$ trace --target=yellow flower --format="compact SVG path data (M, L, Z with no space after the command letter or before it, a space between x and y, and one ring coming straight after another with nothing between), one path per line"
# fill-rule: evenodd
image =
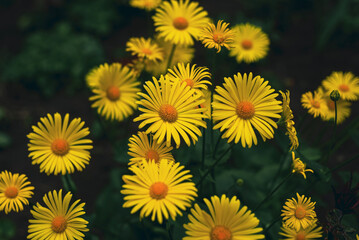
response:
M290 93L288 89L284 94L281 90L280 92L282 96L283 100L282 109L282 117L280 121L284 121L286 128L286 135L288 135L290 140L291 145L290 150L294 150L298 148L299 144L299 143L296 130L294 126L295 123L294 123L293 119L294 117L291 109L289 105L290 101Z
M212 104L213 110L213 120L218 123L212 129L219 129L223 133L222 138L228 138L228 142L234 141L236 144L240 140L243 147L251 147L253 143L257 146L257 138L254 129L258 131L263 140L269 139L273 138L274 134L273 128L277 128L277 124L271 118L280 118L280 114L282 110L281 103L275 99L278 95L274 91L263 78L259 76L253 77L253 73L241 75L239 72L238 75L234 75L234 82L231 77L225 79L224 88L217 86L216 89L217 94L214 94L214 99Z
M34 187L29 185L32 184L27 180L28 178L23 174L19 175L18 173L14 174L5 170L0 173L0 211L4 211L6 215L7 214L12 211L18 212L24 209L23 205L28 205L29 203L28 199L32 197L34 188Z
M338 90L340 94L340 98L344 100L353 101L354 101L358 100L359 94L359 78L355 76L354 75L353 73L349 72L344 73L342 72L333 72L333 73L324 80L323 80L322 84L327 91L330 92L334 90Z
M226 47L229 51L230 47L230 44L232 44L234 40L234 35L233 31L228 28L229 23L223 22L223 20L219 20L216 27L213 23L208 23L207 25L202 32L200 39L206 48L216 48L218 54L221 50L221 47Z
M172 43L164 41L163 38L158 38L157 36L156 41L156 43L163 48L164 56L164 57L163 61L157 62L146 62L145 67L146 71L150 72L151 73L156 77L166 73L167 69L167 66L172 47ZM170 66L171 67L175 66L178 63L185 63L183 64L189 63L192 59L194 55L194 48L182 45L177 45L175 48Z
M357 233L356 238L358 240L359 240L359 235Z
M292 154L293 168L292 173L298 173L303 175L304 179L306 179L306 175L305 172L309 172L314 173L314 171L310 169L306 169L306 164L303 163L300 159L295 157L295 154L292 150Z
M133 135L129 140L129 150L128 154L132 157L129 163L130 165L140 163L144 160L148 161L153 159L157 164L160 160L165 159L171 161L175 161L171 153L172 147L167 147L164 142L160 144L153 140L152 135L148 135L144 132L138 132L138 135Z
M207 110L203 113L210 119L211 119L211 111L212 107L211 104L212 104L211 100L211 96L212 92L211 91L207 89L208 90L202 90L202 94L204 99L205 99L205 102L204 102L199 106L206 109Z
M88 231L87 226L88 222L79 216L85 215L84 208L85 203L79 204L80 200L75 201L70 207L72 195L69 191L62 199L62 189L58 193L54 190L53 192L50 192L43 197L43 201L47 206L43 206L38 203L34 206L34 210L30 210L34 219L29 220L28 234L27 238L33 240L43 239L70 240L76 239L81 240L85 237L83 233Z
M282 232L278 233L281 235L286 238L282 239L285 240L307 240L322 239L322 232L323 234L322 227L321 227L314 223L314 224L311 225L304 229L296 230L287 226L283 225L281 228Z
M130 51L132 55L136 56L141 59L147 59L150 61L159 61L163 60L163 51L156 43L155 44L151 38L146 39L142 37L140 38L130 38L130 39L126 44L126 51Z
M170 216L174 221L178 213L178 215L182 216L182 211L191 206L191 203L197 195L197 190L194 183L189 180L193 177L189 174L189 170L183 170L184 166L180 166L179 163L175 163L165 160L161 160L158 165L153 161L143 161L141 165L132 165L129 169L136 175L124 175L123 180L125 183L121 192L125 197L123 207L128 208L132 208L131 215L141 209L140 214L140 218L147 217L152 213L151 221L155 221L155 218L161 224L163 221L163 217L168 220Z
M133 8L134 7L142 9L145 9L146 11L150 11L158 7L162 0L130 0L130 4Z
M268 50L270 41L266 34L262 32L261 28L252 25L247 23L248 24L243 24L237 25L233 28L234 34L234 42L230 51L230 56L235 56L238 63L243 62L249 63L257 61L263 58L267 55Z
M168 73L166 76L169 80L173 82L180 81L181 83L185 82L187 86L196 90L196 94L197 93L201 94L201 89L206 89L209 87L206 85L212 85L212 84L209 80L211 79L211 75L207 68L205 67L196 67L196 64L190 66L189 62L186 66L182 63L178 63L178 65L173 67L173 69L168 69Z
M311 198L308 198L303 195L301 196L297 193L297 200L294 198L288 199L283 207L281 216L283 216L283 220L285 225L289 227L294 228L298 232L301 228L305 229L315 224L316 220L316 213L314 210L315 206L315 202L311 202Z
M156 9L156 13L153 17L156 30L159 34L160 37L164 37L165 41L169 41L174 44L185 45L193 45L194 43L193 38L197 39L200 37L202 29L204 28L209 21L206 10L205 12L202 7L198 6L198 3L187 0L172 0L170 1L165 1Z
M328 108L324 97L322 93L318 91L314 91L314 96L312 92L307 92L302 95L301 100L302 106L307 109L309 113L313 115L315 117L322 116L320 117L326 118L326 114L328 110Z
M105 117L112 120L122 121L133 114L135 108L137 108L137 104L135 103L138 98L137 92L141 90L137 87L141 83L136 80L134 72L129 68L118 63L114 63L110 65L106 64L100 66L96 76L96 82L93 81L95 77L88 78L88 85L93 88L91 89L94 95L90 97L90 101L95 101L92 105L93 108L97 108L98 113Z
M32 159L32 165L39 164L40 166L40 172L45 172L47 175L52 174L56 175L60 174L64 175L68 173L72 173L76 170L81 172L85 167L85 165L89 164L90 158L90 153L88 150L93 148L91 139L83 139L90 133L88 128L83 128L85 123L79 118L75 118L69 124L69 114L66 114L63 120L59 113L55 113L54 116L47 114L47 117L40 118L41 122L37 122L37 126L32 126L33 132L27 135L30 141L28 145L29 155Z
M207 199L203 199L209 209L209 213L201 209L197 203L191 210L191 214L187 215L190 221L188 224L184 224L187 236L182 239L185 240L223 240L242 239L251 240L264 239L264 235L260 233L263 228L258 227L259 221L251 211L245 206L240 207L240 201L235 196L230 199L223 194L221 198L215 196L211 197L211 202Z
M194 144L201 135L200 126L205 128L207 123L202 119L207 117L202 113L207 110L203 108L195 108L205 101L201 96L202 95L194 94L195 90L188 87L185 83L181 84L179 81L173 84L166 78L161 76L160 81L153 77L153 81L147 81L144 86L147 93L138 93L143 98L137 103L143 107L139 107L139 109L142 113L140 116L134 119L135 122L142 121L138 128L142 128L148 124L150 125L146 131L146 135L152 133L159 144L165 141L167 146L170 147L172 138L176 144L177 148L180 146L181 141L181 137L189 147L191 143L190 138Z

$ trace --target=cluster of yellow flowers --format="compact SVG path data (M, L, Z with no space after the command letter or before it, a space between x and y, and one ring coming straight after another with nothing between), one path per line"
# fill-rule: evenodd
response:
M351 111L350 107L351 105L351 101L357 101L359 98L359 77L354 76L354 74L350 72L333 72L332 74L322 81L322 85L313 93L309 92L304 93L301 98L302 106L307 109L309 113L316 117L320 116L323 120L328 121L333 121L335 118L335 108L337 108L337 124L341 123L350 115ZM332 99L331 94L335 89L340 94L336 97L339 99Z

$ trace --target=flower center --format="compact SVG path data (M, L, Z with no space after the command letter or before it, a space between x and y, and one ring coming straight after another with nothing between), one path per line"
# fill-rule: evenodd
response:
M238 116L239 117L243 119L250 119L254 116L255 110L254 106L251 102L247 101L239 102L236 108L236 112Z
M149 150L145 153L145 157L147 161L151 160L155 160L156 164L159 160L159 153L158 155L157 151L151 149Z
M159 111L159 115L163 121L166 121L172 123L176 121L178 117L178 114L176 109L171 105L167 104L163 104L160 108Z
M106 95L109 100L114 101L118 100L120 96L120 92L118 87L114 86L109 86L111 87L108 87L106 91Z
M62 156L68 153L69 149L69 145L67 141L63 139L55 139L52 144L51 147L52 152L57 155Z
M165 198L168 192L168 187L165 183L161 182L157 182L153 184L152 184L150 188L150 196L154 199L160 200L161 199Z
M65 218L61 216L58 216L56 217L52 220L51 227L53 231L57 233L61 233L65 231L67 227L67 222Z
M18 189L15 187L13 186L11 186L7 188L6 189L4 193L7 198L16 198L18 195Z
M348 85L344 84L342 84L339 86L339 90L343 92L348 92L349 90L349 89Z
M314 100L313 101L312 99L311 104L313 107L318 109L319 107L320 109L320 103L318 101Z
M243 40L241 44L244 49L247 50L251 49L253 46L253 45L252 41L248 40Z
M232 235L230 230L226 227L224 226L218 225L214 227L211 232L210 237L211 240L230 240L232 239Z
M143 47L142 52L147 55L151 55L152 53L152 51L148 48L144 48Z
M334 101L330 100L327 100L327 105L330 110L334 111L335 109L335 105Z
M303 219L306 215L306 211L302 206L298 206L295 211L295 217L298 219Z
M189 25L187 20L183 17L178 17L173 20L173 25L176 29L181 30L183 30L187 28L188 26Z
M187 86L190 86L188 87L193 88L194 84L194 81L191 79L186 79L182 81L185 82L186 82Z
M225 38L223 35L224 34L218 33L217 33L213 35L213 39L216 43L221 44L224 42Z
M304 232L298 232L296 236L296 240L305 240L306 238L306 236Z

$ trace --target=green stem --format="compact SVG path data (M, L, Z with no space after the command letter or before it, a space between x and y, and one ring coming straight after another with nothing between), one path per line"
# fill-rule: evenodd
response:
M292 174L290 173L285 177L284 177L282 181L268 194L267 195L257 206L253 211L254 212L260 208L276 191L287 181Z
M269 226L264 229L263 233L265 234L269 231L272 226L280 220L281 220L281 215L279 215Z
M77 192L77 188L74 182L71 177L71 175L67 174L66 173L65 177L67 181L69 188L69 189L73 194Z
M205 143L206 135L206 128L203 128L203 134L202 139L203 137L202 144L202 155L201 166L203 170L205 166L205 147L206 141Z
M337 126L337 101L334 101L335 109L335 117L334 124L335 122L334 129L334 135L333 133L334 140L335 138Z
M172 234L171 231L171 227L169 221L166 222L166 227L168 234L168 236L169 240L173 240Z
M170 68L174 53L176 48L176 44L173 44L171 50L168 60L167 64L166 71Z
M284 152L280 161L280 164L276 174L275 175L273 180L270 185L270 187L271 189L277 179L278 176L280 176L280 172L281 172L285 162L285 160L287 157L289 152Z
M359 154L358 154L353 157L343 162L329 170L331 172L333 172L341 168L355 160L359 158Z
M61 175L61 180L64 188L66 192L70 192L70 189L69 184L67 180L66 175Z

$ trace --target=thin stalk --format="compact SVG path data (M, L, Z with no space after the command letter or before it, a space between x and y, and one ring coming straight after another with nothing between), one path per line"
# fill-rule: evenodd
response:
M67 180L66 175L61 175L61 180L64 188L66 192L70 192L70 189L69 184Z
M353 157L341 163L329 170L331 172L333 172L341 168L355 160L359 158L359 154L358 154Z
M166 70L170 68L174 53L176 48L176 44L173 44L171 50L168 60Z
M334 101L335 109L335 118L334 123L335 125L334 126L334 130L333 137L335 140L337 125L337 101Z
M281 215L279 215L269 226L264 229L263 233L265 234L269 231L272 226L280 220L281 220Z
M276 174L275 173L274 180L271 182L270 187L271 189L277 179L278 176L280 176L280 172L281 172L285 162L285 160L287 157L289 152L285 152L282 156L281 161L280 159L280 164Z
M203 128L203 134L202 139L203 137L202 146L202 155L201 166L203 170L205 167L205 148L206 140L205 142L206 136L206 128Z
M166 229L168 233L168 236L169 240L173 240L172 234L171 231L171 227L169 221L167 221L166 224Z
M69 185L70 190L72 193L76 193L77 192L77 188L73 180L72 179L71 175L70 174L66 174L65 176Z

